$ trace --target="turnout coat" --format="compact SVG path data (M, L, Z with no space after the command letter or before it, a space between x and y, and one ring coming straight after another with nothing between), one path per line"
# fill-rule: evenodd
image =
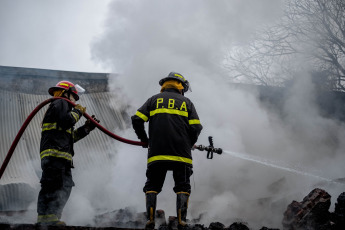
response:
M148 155L148 165L160 162L180 162L192 166L192 160L191 149L196 142L202 129L202 126L195 108L193 104L188 98L181 95L177 89L168 88L161 93L155 95L150 98L140 107L132 118L133 127L139 139L143 142L148 142L148 146L149 150ZM146 133L144 125L145 122L149 122L149 139Z
M79 110L75 109L66 101L62 99L57 99L50 104L43 119L42 126L42 130L40 148L40 155L41 159L47 158L52 159L57 159L55 158L63 159L72 166L72 158L74 154L73 144L84 137L89 134L88 130L83 126L79 127L78 129L74 130L74 125L78 122L82 115L82 114Z

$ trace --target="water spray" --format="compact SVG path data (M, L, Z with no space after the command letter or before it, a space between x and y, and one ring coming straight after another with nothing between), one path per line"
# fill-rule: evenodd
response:
M306 172L293 168L279 165L276 163L263 158L261 158L247 154L235 152L227 150L224 150L220 148L215 148L213 145L213 137L209 135L208 141L209 139L209 146L198 145L194 145L193 149L197 149L201 151L207 151L207 159L213 159L213 153L221 154L224 153L233 157L252 162L267 166L281 170L282 170L298 174L305 176L312 177L321 181L324 181L332 183L340 184L344 185L345 183L316 175Z
M345 183L337 181L327 178L316 175L306 172L296 169L284 166L279 165L273 162L266 159L253 156L247 154L224 150L223 152L230 156L238 158L244 160L249 161L263 165L282 170L306 176L315 178L321 181L324 181L332 183L340 184L344 185Z

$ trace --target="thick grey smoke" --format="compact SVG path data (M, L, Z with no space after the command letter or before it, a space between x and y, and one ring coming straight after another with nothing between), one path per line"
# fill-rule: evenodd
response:
M302 71L300 80L295 84L284 108L287 120L283 122L274 114L264 109L258 102L255 91L250 93L235 89L227 85L226 74L221 65L225 50L234 42L246 42L255 29L279 19L282 5L280 1L236 1L165 1L155 0L141 1L112 1L106 31L93 47L94 58L111 66L113 72L120 73L120 77L109 88L122 87L132 106L132 113L150 96L159 91L158 81L172 71L181 72L191 83L193 92L187 96L194 102L204 128L198 143L206 145L208 136L213 135L216 145L230 151L246 153L282 166L290 167L332 179L343 177L344 171L342 166L344 143L344 127L331 120L321 117L315 107L313 99L315 90L307 74ZM202 220L206 224L212 221L220 221L229 225L235 220L241 219L255 226L269 225L279 227L287 204L293 200L301 200L320 179L294 173L239 159L225 154L215 157L212 161L206 160L205 153L195 151L193 155L194 159L194 175L192 179L193 187L188 218L196 218L203 213L207 213ZM144 195L141 190L145 180L145 149L122 146L118 152L118 160L113 173L117 175L111 183L120 184L113 199L122 201L119 208L123 205L135 206L140 210L144 210ZM158 208L164 209L167 215L175 215L175 196L172 191L173 181L169 173L164 188L158 199ZM344 187L335 184L323 183L318 186L326 189L335 199ZM123 190L128 191L131 195L121 194ZM130 130L126 134L136 138ZM339 144L333 146L334 140Z
M256 92L241 91L228 86L227 73L222 67L223 58L233 43L247 43L255 29L279 19L282 5L279 0L188 0L163 1L159 0L115 0L110 5L104 34L100 35L101 28L95 29L100 21L95 11L104 11L96 3L80 4L81 1L47 1L39 0L18 6L14 1L5 0L0 3L0 24L2 29L0 39L0 64L26 67L89 71L89 52L85 48L93 35L97 38L92 46L93 59L120 76L111 80L109 86L111 90L122 89L123 97L116 102L131 106L128 112L133 113L149 97L159 91L158 81L172 71L181 72L191 83L193 92L186 95L194 102L204 128L197 144L207 145L207 137L212 134L216 146L229 151L248 154L262 161L269 161L275 165L289 167L330 179L342 178L344 174L345 131L343 126L332 120L321 117L315 106L314 97L315 90L307 74L301 70L301 79L296 82L287 101L283 106L286 119L283 123L275 114L265 109L258 101ZM215 156L213 160L207 160L205 152L193 151L194 171L188 219L197 218L204 213L201 223L207 224L213 221L220 221L227 225L238 219L244 220L253 226L279 227L286 205L293 200L301 200L316 184L331 193L333 201L345 189L341 185L325 182L320 179L249 161L225 154ZM62 218L70 225L93 224L93 217L99 213L132 206L139 212L145 211L143 187L145 181L146 159L146 149L109 141L109 153L114 155L113 161L101 164L96 158L94 168L82 168L82 163L75 169L74 177L76 184ZM167 216L175 215L175 198L172 175L168 174L163 190L158 199L158 208L165 210ZM129 139L137 139L132 129L128 129L122 133L114 132ZM89 149L96 156L99 150ZM86 38L74 40L74 35Z
M111 5L111 10L106 25L106 31L104 35L93 47L93 53L95 58L111 65L114 72L122 74L121 81L126 90L135 91L144 98L157 89L157 82L159 78L166 75L172 70L179 71L188 77L193 86L198 88L198 84L208 84L207 80L221 77L224 73L220 65L224 55L223 50L235 40L245 40L255 28L274 19L279 12L279 1L186 1L168 1L162 2L153 0L143 1L129 0L131 1L114 1Z

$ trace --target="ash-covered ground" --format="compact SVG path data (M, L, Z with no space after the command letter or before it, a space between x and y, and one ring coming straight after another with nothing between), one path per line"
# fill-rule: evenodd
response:
M334 210L330 210L331 204L331 195L324 190L319 188L315 188L301 201L293 201L287 206L286 210L282 215L282 228L272 228L265 226L255 229L262 230L276 230L280 229L285 230L341 230L345 229L345 191L337 197ZM28 211L14 212L0 212L0 230L25 230L52 229L81 230L87 230L96 229L101 230L105 229L109 230L114 229L143 229L145 225L146 220L144 212L137 213L130 208L126 208L97 215L94 219L94 226L41 226L33 224L26 224L26 221L34 217L36 213ZM189 225L185 230L255 230L244 220L239 220L227 226L219 222L213 222L206 226L200 222L202 216L197 219L188 220ZM164 210L156 210L156 228L160 230L177 230L177 220L175 216L166 216Z

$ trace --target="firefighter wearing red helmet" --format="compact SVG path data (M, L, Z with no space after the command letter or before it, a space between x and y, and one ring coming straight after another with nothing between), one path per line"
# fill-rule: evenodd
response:
M148 162L146 174L147 179L143 190L146 195L146 207L147 221L145 229L154 229L155 225L155 214L157 195L161 192L167 171L172 170L175 183L174 191L177 195L176 205L178 221L178 228L182 229L187 226L186 221L188 202L191 190L190 181L190 177L193 173L192 168L192 160L191 149L196 142L202 129L198 115L192 102L184 96L184 93L191 89L189 83L181 74L172 71L168 76L160 80L161 89L161 93L155 95L150 98L140 107L132 118L132 125L139 139L143 142L148 143ZM144 122L149 122L149 138L144 127Z
M71 168L73 168L73 163L72 159L74 155L73 144L87 135L96 127L91 121L87 120L84 125L75 130L74 125L79 121L86 109L86 108L78 104L74 107L64 99L55 99L49 106L44 116L42 123L42 130L40 147L41 169L42 167L41 188L38 197L37 209L38 215L37 223L40 225L66 225L60 220L63 209L70 195L73 186L75 185L72 178ZM73 102L78 101L79 97L78 93L84 91L81 87L68 81L60 81L53 87L49 88L48 93L54 97L63 97L68 99ZM98 123L100 121L93 116Z
M55 87L50 87L48 91L51 96L54 96L54 92L58 90L63 90L68 94L68 98L70 98L69 95L72 94L73 96L72 100L78 101L79 99L78 91L77 88L79 88L79 92L81 92L86 91L79 86L80 85L75 85L72 83L68 81L61 81L57 83Z

